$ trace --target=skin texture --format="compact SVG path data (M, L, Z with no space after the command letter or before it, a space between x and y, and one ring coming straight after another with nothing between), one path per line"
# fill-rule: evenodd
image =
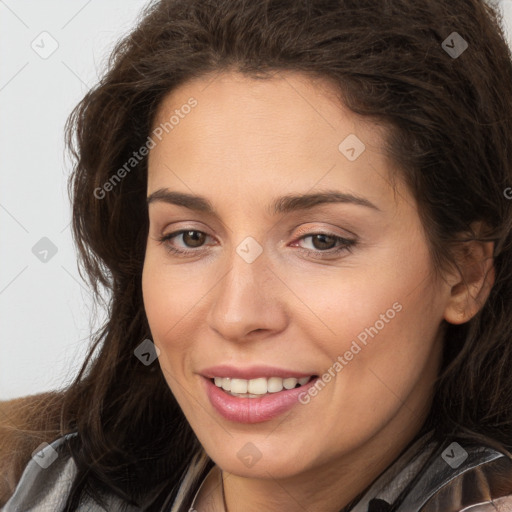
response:
M143 275L144 303L154 342L160 350L159 363L168 383L205 450L222 469L228 511L337 511L367 487L398 455L420 429L430 406L433 383L439 369L444 319L454 323L466 322L478 309L474 301L482 298L483 278L473 265L471 295L455 273L441 280L435 277L424 231L412 196L400 181L395 192L389 181L393 167L383 154L383 128L362 119L339 104L329 83L290 72L280 72L268 80L257 80L231 71L190 81L171 92L161 104L154 126L166 120L193 96L198 104L149 151L148 196L160 188L204 196L214 205L216 216L155 200L149 206L150 225ZM307 405L298 404L274 420L252 424L240 424L223 419L208 402L199 374L204 368L221 363L237 366L270 365L321 376L343 354L362 331L374 325L396 302L402 307ZM367 198L377 209L354 204L331 203L300 211L271 215L266 208L277 196L335 190ZM337 147L351 133L365 143L365 151L352 162ZM250 264L235 251L247 236L256 239L263 252ZM335 255L331 248L339 246L333 238L314 241L318 232L357 240L354 246ZM236 454L249 442L262 454L257 463L248 468ZM179 235L162 244L158 238L181 229L196 230L206 234ZM179 257L166 250L166 245L197 252ZM484 259L492 248L476 246L472 254ZM489 270L484 263L477 270Z

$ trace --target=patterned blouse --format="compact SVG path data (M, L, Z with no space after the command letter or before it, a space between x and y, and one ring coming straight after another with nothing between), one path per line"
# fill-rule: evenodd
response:
M456 438L439 445L430 439L432 433L427 433L414 442L392 463L355 502L340 512L512 512L512 460L506 455L488 446ZM1 512L62 512L78 469L67 450L65 440L77 433L71 433L56 440L34 455L27 465L13 494ZM161 512L222 512L223 507L214 488L221 483L221 470L216 466L206 468L211 462L204 452L195 456L182 480L176 499L162 508ZM148 495L148 500L139 507L130 506L114 494L104 497L108 505L108 512L140 512L146 509L156 497ZM76 512L105 512L102 506L85 500Z

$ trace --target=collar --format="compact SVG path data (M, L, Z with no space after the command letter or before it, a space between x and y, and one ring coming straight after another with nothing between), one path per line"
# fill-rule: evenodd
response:
M386 512L389 506L415 475L432 451L433 447L424 451L411 462L411 460L418 451L429 439L430 433L423 436L415 442L384 471L365 493L352 510L354 512ZM191 509L198 512L214 512L225 511L223 502L220 493L216 492L218 488L222 486L222 473L219 467L214 465L203 480L192 501Z
M432 432L428 432L411 444L402 453L368 488L354 506L350 508L350 512L388 512L399 496L409 487L401 504L395 508L396 512L405 512L420 511L427 502L446 485L465 473L505 456L500 452L486 446L464 443L463 447L457 443L448 440L440 445L431 439ZM222 486L222 472L216 464L208 473L194 496L191 509L197 512L214 512L225 511L222 494L215 491ZM463 462L457 466L450 464L448 459L454 450L455 444L467 454Z

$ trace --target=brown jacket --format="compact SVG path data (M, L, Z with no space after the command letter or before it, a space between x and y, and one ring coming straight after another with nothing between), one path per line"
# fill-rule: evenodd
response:
M0 402L0 507L4 505L13 492L22 474L25 467L31 458L32 452L43 442L50 443L61 435L60 424L60 414L61 394L57 392L48 392ZM39 407L35 410L34 405L40 405L42 401L48 403L43 415Z

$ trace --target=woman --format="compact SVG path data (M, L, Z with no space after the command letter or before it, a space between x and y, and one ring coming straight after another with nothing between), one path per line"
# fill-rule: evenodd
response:
M135 30L116 47L103 80L81 101L68 121L68 143L77 162L72 179L74 234L84 269L95 292L110 291L109 316L75 382L62 392L60 435L37 449L4 510L301 511L453 511L512 510L512 237L512 161L512 66L497 10L482 0L321 1L167 0L150 5Z

